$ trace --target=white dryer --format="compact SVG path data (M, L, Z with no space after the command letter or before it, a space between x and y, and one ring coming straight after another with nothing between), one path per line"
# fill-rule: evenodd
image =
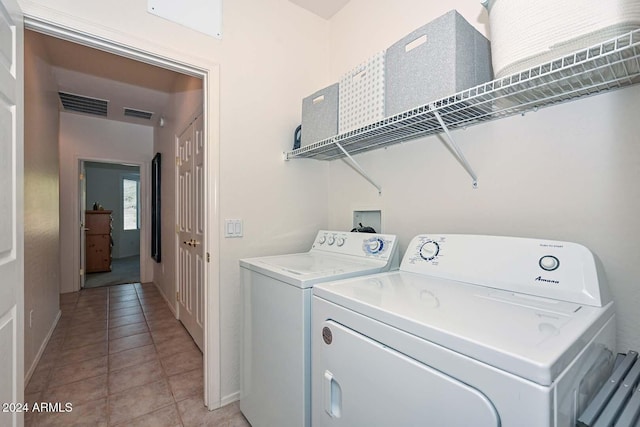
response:
M388 426L507 427L573 427L577 417L610 373L615 355L615 323L614 308L607 286L591 252L583 246L567 242L490 236L452 235L419 235L411 241L399 271L321 284L313 288L312 349L312 422L314 427L329 426L361 427Z
M240 409L253 427L309 427L311 422L310 335L312 287L318 283L339 279L378 273L399 268L399 260L397 238L392 235L327 231L320 230L309 252L240 260L242 280L242 302L241 381Z

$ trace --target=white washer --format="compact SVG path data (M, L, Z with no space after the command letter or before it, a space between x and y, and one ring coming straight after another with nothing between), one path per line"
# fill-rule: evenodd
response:
M320 230L309 252L303 253L241 260L243 314L241 352L241 385L240 408L253 427L309 427L311 422L310 377L310 317L312 288L315 284L332 280L382 272L398 268L399 262L396 235L338 232Z
M411 241L399 271L321 284L313 288L312 349L312 426L412 426L425 425L455 427L523 427L574 426L577 417L610 373L615 353L615 320L613 303L592 253L583 246L566 242L490 236L450 235L419 235Z

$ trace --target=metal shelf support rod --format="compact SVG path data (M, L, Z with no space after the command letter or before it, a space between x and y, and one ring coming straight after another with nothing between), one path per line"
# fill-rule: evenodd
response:
M473 180L472 183L474 189L478 187L477 176L468 162L465 157L463 153L457 145L451 135L446 125L442 119L440 114L433 104L429 104L429 108L433 113L443 130L446 136L445 142L449 148L454 154L454 156Z
M378 190L378 194L381 195L381 187L374 181L372 179L364 170L358 163L342 146L342 145L335 141L336 146L340 149L351 162L355 169L370 183Z

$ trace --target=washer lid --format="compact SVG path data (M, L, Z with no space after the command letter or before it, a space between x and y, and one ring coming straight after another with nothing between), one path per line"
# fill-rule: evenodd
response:
M549 386L586 344L613 314L613 303L597 307L538 297L406 272L398 271L322 284L314 287L314 295L490 365L545 386Z
M295 286L306 288L311 287L316 283L352 277L358 275L379 273L388 270L389 264L385 261L345 255L335 255L313 252L239 260L241 267L267 275Z

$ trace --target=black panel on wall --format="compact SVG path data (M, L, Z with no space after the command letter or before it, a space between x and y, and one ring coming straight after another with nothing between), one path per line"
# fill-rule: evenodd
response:
M152 174L151 179L152 190L151 211L151 256L157 263L161 263L161 204L160 200L161 186L161 154L157 152L152 161L152 166L151 170Z

